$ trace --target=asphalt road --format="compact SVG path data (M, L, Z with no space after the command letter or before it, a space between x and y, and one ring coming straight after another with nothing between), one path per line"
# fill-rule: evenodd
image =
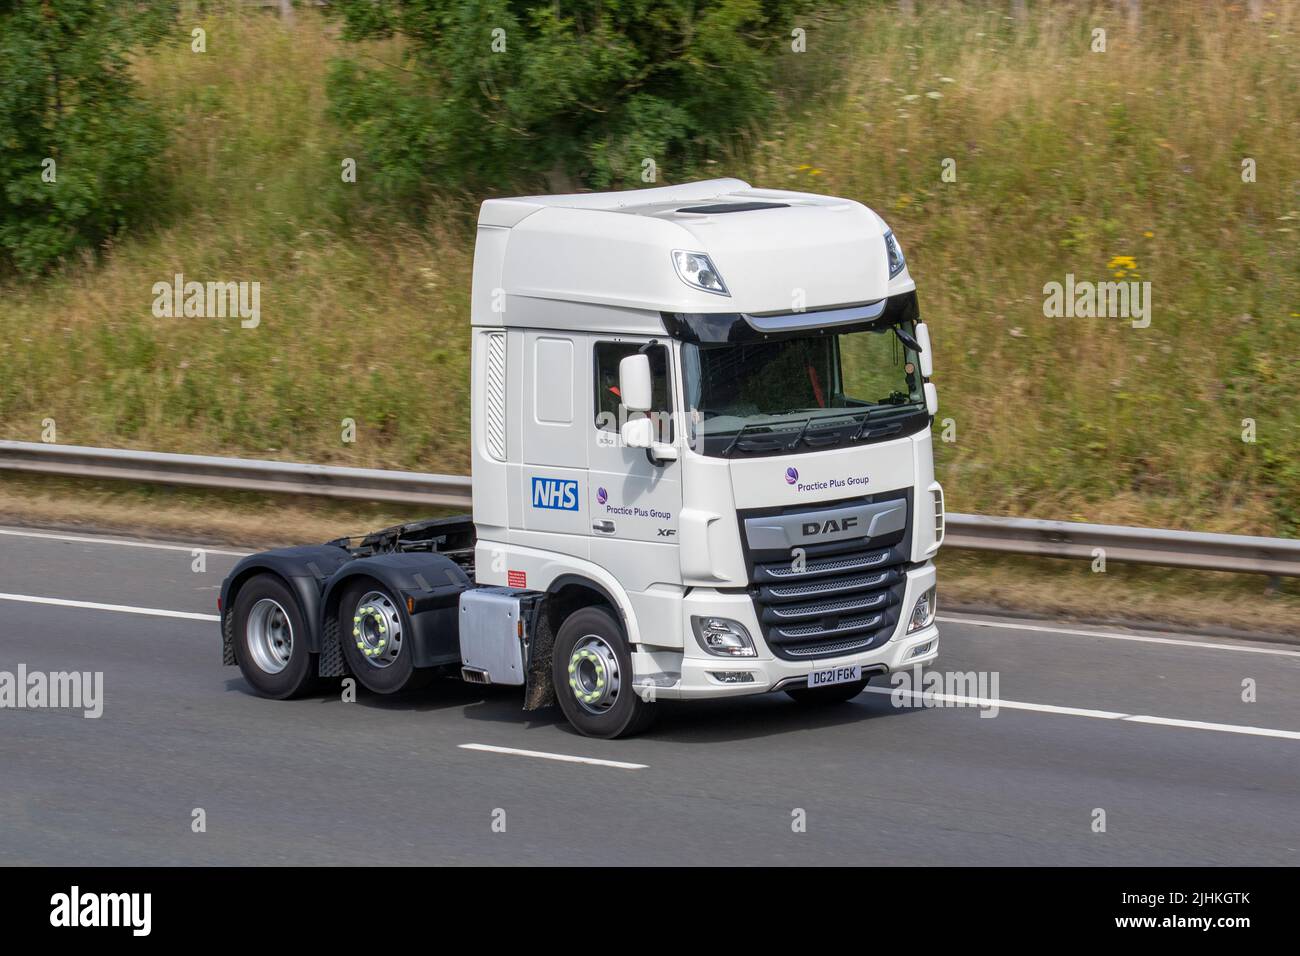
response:
M0 864L741 864L1295 865L1300 862L1300 648L1184 635L1097 631L1065 625L941 618L940 671L997 673L1001 706L993 718L973 706L895 707L886 692L868 693L841 707L812 713L779 694L732 702L664 703L659 723L647 735L620 742L577 737L555 711L523 713L518 691L442 682L413 696L343 702L336 693L285 703L254 698L235 668L222 667L214 604L221 580L238 555L207 551L205 572L194 572L188 544L128 546L107 538L0 529L0 671L102 671L103 715L91 720L72 710L0 709ZM637 764L635 769L555 760L555 755ZM545 756L464 748L468 744L537 752ZM1254 681L1256 701L1241 700L1246 679ZM191 829L196 809L203 810L206 832Z

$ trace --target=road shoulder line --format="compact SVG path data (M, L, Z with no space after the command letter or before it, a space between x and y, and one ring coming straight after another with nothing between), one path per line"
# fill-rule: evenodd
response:
M189 612L164 609L110 604L16 594L0 593L0 601L67 607L162 617L217 622L221 619L218 615L195 612Z
M928 701L990 711L1005 709L1108 720L1126 721L1161 726L1295 740L1300 740L1300 731L1294 731L1145 715L1139 715L1002 699L980 698L934 692L913 691L905 689L867 686L865 692L888 696L899 693L921 707Z
M647 769L648 765L580 756L528 750L475 743L457 745L459 749L537 758L631 770Z
M936 619L941 623L1006 629L1147 643L1192 647L1201 649L1263 654L1300 658L1300 650L1269 646L1258 646L1247 644L1227 644L1196 640L1139 634L1131 634L1060 627L1046 624L1030 624L1019 622L959 617L940 615Z

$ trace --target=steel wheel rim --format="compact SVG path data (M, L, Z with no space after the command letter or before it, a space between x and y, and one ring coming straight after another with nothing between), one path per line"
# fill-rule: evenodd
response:
M255 663L259 669L269 674L278 674L288 666L293 650L293 635L292 626L285 610L278 602L270 598L262 598L255 603L250 612L246 629L246 643Z
M617 656L609 642L599 635L588 634L578 640L570 657L567 670L570 690L578 704L587 712L598 716L607 713L617 702L621 686L621 676Z
M371 591L364 595L354 611L352 626L352 637L356 648L368 665L380 669L387 668L400 657L403 638L400 608L388 595L378 591Z

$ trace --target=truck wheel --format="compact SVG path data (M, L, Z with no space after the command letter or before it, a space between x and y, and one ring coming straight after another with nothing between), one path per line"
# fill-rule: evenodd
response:
M852 700L861 694L867 685L869 677L858 681L817 688L791 688L784 692L800 704L818 706L842 703Z
M404 606L375 581L360 581L346 586L339 605L339 640L346 663L357 680L370 691L381 694L392 694L426 684L432 671L414 668L411 641L413 629Z
M586 736L609 739L636 734L648 727L655 716L654 707L635 692L631 656L621 628L609 611L595 606L574 611L561 625L553 649L552 671L556 695L564 715L577 731Z
M314 656L310 652L307 626L295 596L279 578L267 573L251 578L239 591L233 609L235 658L243 676L259 695L275 699L286 699L309 691L315 682Z

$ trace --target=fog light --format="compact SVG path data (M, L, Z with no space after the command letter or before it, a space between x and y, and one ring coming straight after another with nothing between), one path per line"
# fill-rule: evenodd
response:
M936 587L933 586L919 597L914 607L908 629L908 633L923 629L933 623L936 614L937 606Z
M726 657L756 657L756 650L747 629L740 623L730 619L692 616L691 621L697 641L704 650L711 655Z
M931 650L935 643L934 641L928 641L915 647L908 656L910 659L922 656L929 652Z
M708 672L710 676L721 683L732 684L746 684L754 682L754 675L750 672Z

